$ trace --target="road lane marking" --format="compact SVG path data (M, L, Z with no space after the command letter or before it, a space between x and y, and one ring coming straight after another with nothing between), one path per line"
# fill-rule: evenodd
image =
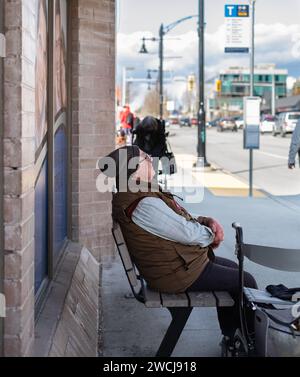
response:
M266 152L260 151L256 151L259 153L272 157L285 160L288 160L288 157L284 156L286 157L278 155Z

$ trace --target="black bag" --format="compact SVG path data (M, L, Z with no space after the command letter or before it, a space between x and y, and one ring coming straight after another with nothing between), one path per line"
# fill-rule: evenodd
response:
M267 309L258 307L255 312L255 345L257 356L264 357L300 357L300 314L297 308L298 316L292 314L292 309Z
M161 173L163 174L170 175L177 173L177 167L175 157L171 149L169 142L166 143L167 147L167 148L164 154L160 160L161 162L162 169Z

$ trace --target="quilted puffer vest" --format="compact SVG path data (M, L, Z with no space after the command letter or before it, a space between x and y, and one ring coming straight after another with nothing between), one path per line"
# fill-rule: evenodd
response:
M113 199L113 217L120 225L130 254L139 271L151 289L157 290L167 293L177 293L184 292L197 279L204 269L209 260L208 255L209 247L203 248L197 245L186 245L161 238L146 231L134 223L128 213L128 208L144 198L145 197L156 197L162 200L173 210L178 214L184 217L189 221L196 221L187 211L176 204L171 193L159 191L157 192L147 191L144 186L142 191L136 193L130 192L119 192L114 194Z

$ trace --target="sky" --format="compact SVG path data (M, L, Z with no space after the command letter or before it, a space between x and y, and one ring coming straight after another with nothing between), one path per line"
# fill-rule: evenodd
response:
M160 24L167 25L185 16L198 15L198 0L117 0L117 13L116 26L118 35L117 40L117 82L121 81L123 66L136 68L129 75L138 78L146 78L146 69L158 69L158 43L152 42L145 43L150 54L144 55L138 53L141 46L141 37L157 37ZM300 0L256 0L255 34L255 63L275 63L278 68L287 68L290 76L289 85L293 82L293 78L300 77ZM224 4L248 4L245 0L238 1L232 0L205 0L205 74L206 80L215 78L220 70L232 66L249 66L249 54L224 54ZM186 76L191 73L197 73L198 51L197 18L183 22L165 36L165 57L181 56L181 59L165 59L165 69L172 71L172 76ZM178 83L170 89L178 97L184 88L183 83ZM139 85L140 98L146 89L146 85Z

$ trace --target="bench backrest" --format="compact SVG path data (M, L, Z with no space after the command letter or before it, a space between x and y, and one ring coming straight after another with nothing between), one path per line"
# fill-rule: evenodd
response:
M267 267L272 268L277 270L293 272L300 272L300 249L289 249L273 247L250 244L245 244L243 241L243 230L240 224L235 222L231 225L236 231L236 253L238 256L238 258L244 256L253 262L261 265Z
M250 260L255 263L259 264L263 266L283 271L296 272L300 272L300 250L294 249L287 249L257 245L247 244L242 243L241 246L243 254Z
M115 242L119 253L126 273L129 283L133 288L138 286L139 284L136 272L135 267L132 261L125 242L120 226L117 222L114 221L112 231Z

